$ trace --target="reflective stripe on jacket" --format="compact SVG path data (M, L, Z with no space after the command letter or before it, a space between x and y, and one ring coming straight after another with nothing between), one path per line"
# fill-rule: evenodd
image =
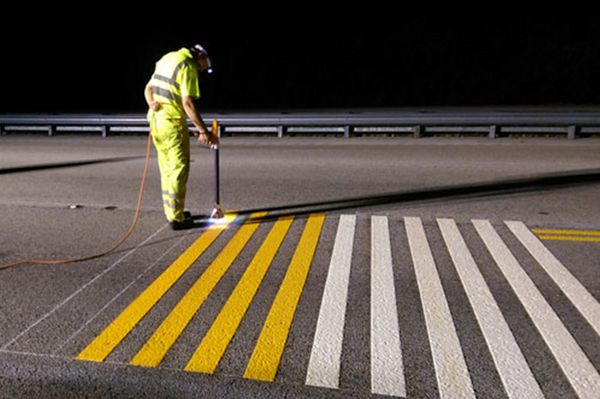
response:
M198 82L198 69L191 53L186 47L179 50L171 52L165 55L156 63L156 67L150 83L152 88L154 99L162 104L160 109L156 112L157 116L163 116L174 119L184 119L187 117L182 104L182 96L188 96L194 98L200 98L200 92Z

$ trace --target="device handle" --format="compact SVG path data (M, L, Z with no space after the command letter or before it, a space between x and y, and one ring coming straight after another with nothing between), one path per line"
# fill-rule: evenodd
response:
M213 140L211 140L213 144L210 145L211 149L218 149L219 141L219 124L217 119L213 119L212 124L211 134L213 135Z

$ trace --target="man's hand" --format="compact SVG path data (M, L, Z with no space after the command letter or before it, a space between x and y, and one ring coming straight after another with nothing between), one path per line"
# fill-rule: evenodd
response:
M210 133L205 129L198 129L199 131L198 136L198 140L201 144L206 145L218 145L219 141L218 137Z
M209 145L211 141L210 140L208 132L205 130L200 130L198 136L198 140L201 144L205 145Z

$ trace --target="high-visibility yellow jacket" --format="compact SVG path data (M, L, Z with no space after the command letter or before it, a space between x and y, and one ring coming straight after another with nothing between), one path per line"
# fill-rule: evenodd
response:
M165 117L171 119L184 119L187 117L182 104L182 96L188 96L194 98L200 98L200 93L198 79L198 69L191 53L187 48L183 48L177 51L170 52L163 56L156 64L155 70L151 80L152 91L155 101L160 102L161 106L159 110L154 113L151 109L149 112L150 117L153 113L160 117Z

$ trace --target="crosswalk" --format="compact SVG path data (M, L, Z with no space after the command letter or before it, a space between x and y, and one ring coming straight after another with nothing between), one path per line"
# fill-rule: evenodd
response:
M450 218L439 218L428 224L418 217L395 218L368 214L368 223L359 223L356 215L331 215L313 214L306 218L282 217L274 221L260 221L264 214L252 214L246 222L232 226L227 242L217 240L225 230L216 227L207 229L108 324L98 327L93 339L83 345L76 357L80 360L105 362L128 336L135 335L145 317L194 265L203 265L203 272L186 290L151 333L129 356L128 364L146 367L159 367L185 331L204 313L204 306L261 226L268 230L255 252L202 336L197 336L185 359L183 370L195 373L218 374L220 364L230 348L259 292L270 282L266 276L294 226L301 230L285 263L285 272L252 341L243 344L250 346L241 378L274 382L284 366L282 360L317 250L327 248L327 262L319 298L305 303L314 304L315 323L301 328L311 349L303 355L302 384L334 390L343 385L344 352L356 350L345 337L355 326L347 324L353 293L349 288L356 276L368 276L370 296L359 299L368 302L369 375L363 382L365 392L404 398L417 389L407 372L415 358L405 355L406 344L403 339L412 327L401 317L404 292L398 290L398 281L412 276L415 280L429 348L424 354L432 365L437 392L441 398L473 398L482 396L476 375L465 354L465 344L454 309L450 306L448 287L443 281L447 273L454 273L472 311L501 385L498 389L510 398L540 398L553 396L518 340L509 314L500 306L477 254L482 251L495 262L484 267L496 269L532 323L525 327L539 337L551 355L570 391L580 398L596 398L600 388L600 375L596 366L522 265L523 251L508 247L519 243L580 314L593 332L596 346L600 346L600 304L585 287L524 223L517 221L507 221L495 225L487 220L474 220L461 224ZM356 260L357 237L366 228L370 240L368 265ZM333 245L322 245L325 225L334 233ZM439 261L439 250L449 257L452 270L444 270L446 263ZM205 256L207 248L222 244L214 258Z

